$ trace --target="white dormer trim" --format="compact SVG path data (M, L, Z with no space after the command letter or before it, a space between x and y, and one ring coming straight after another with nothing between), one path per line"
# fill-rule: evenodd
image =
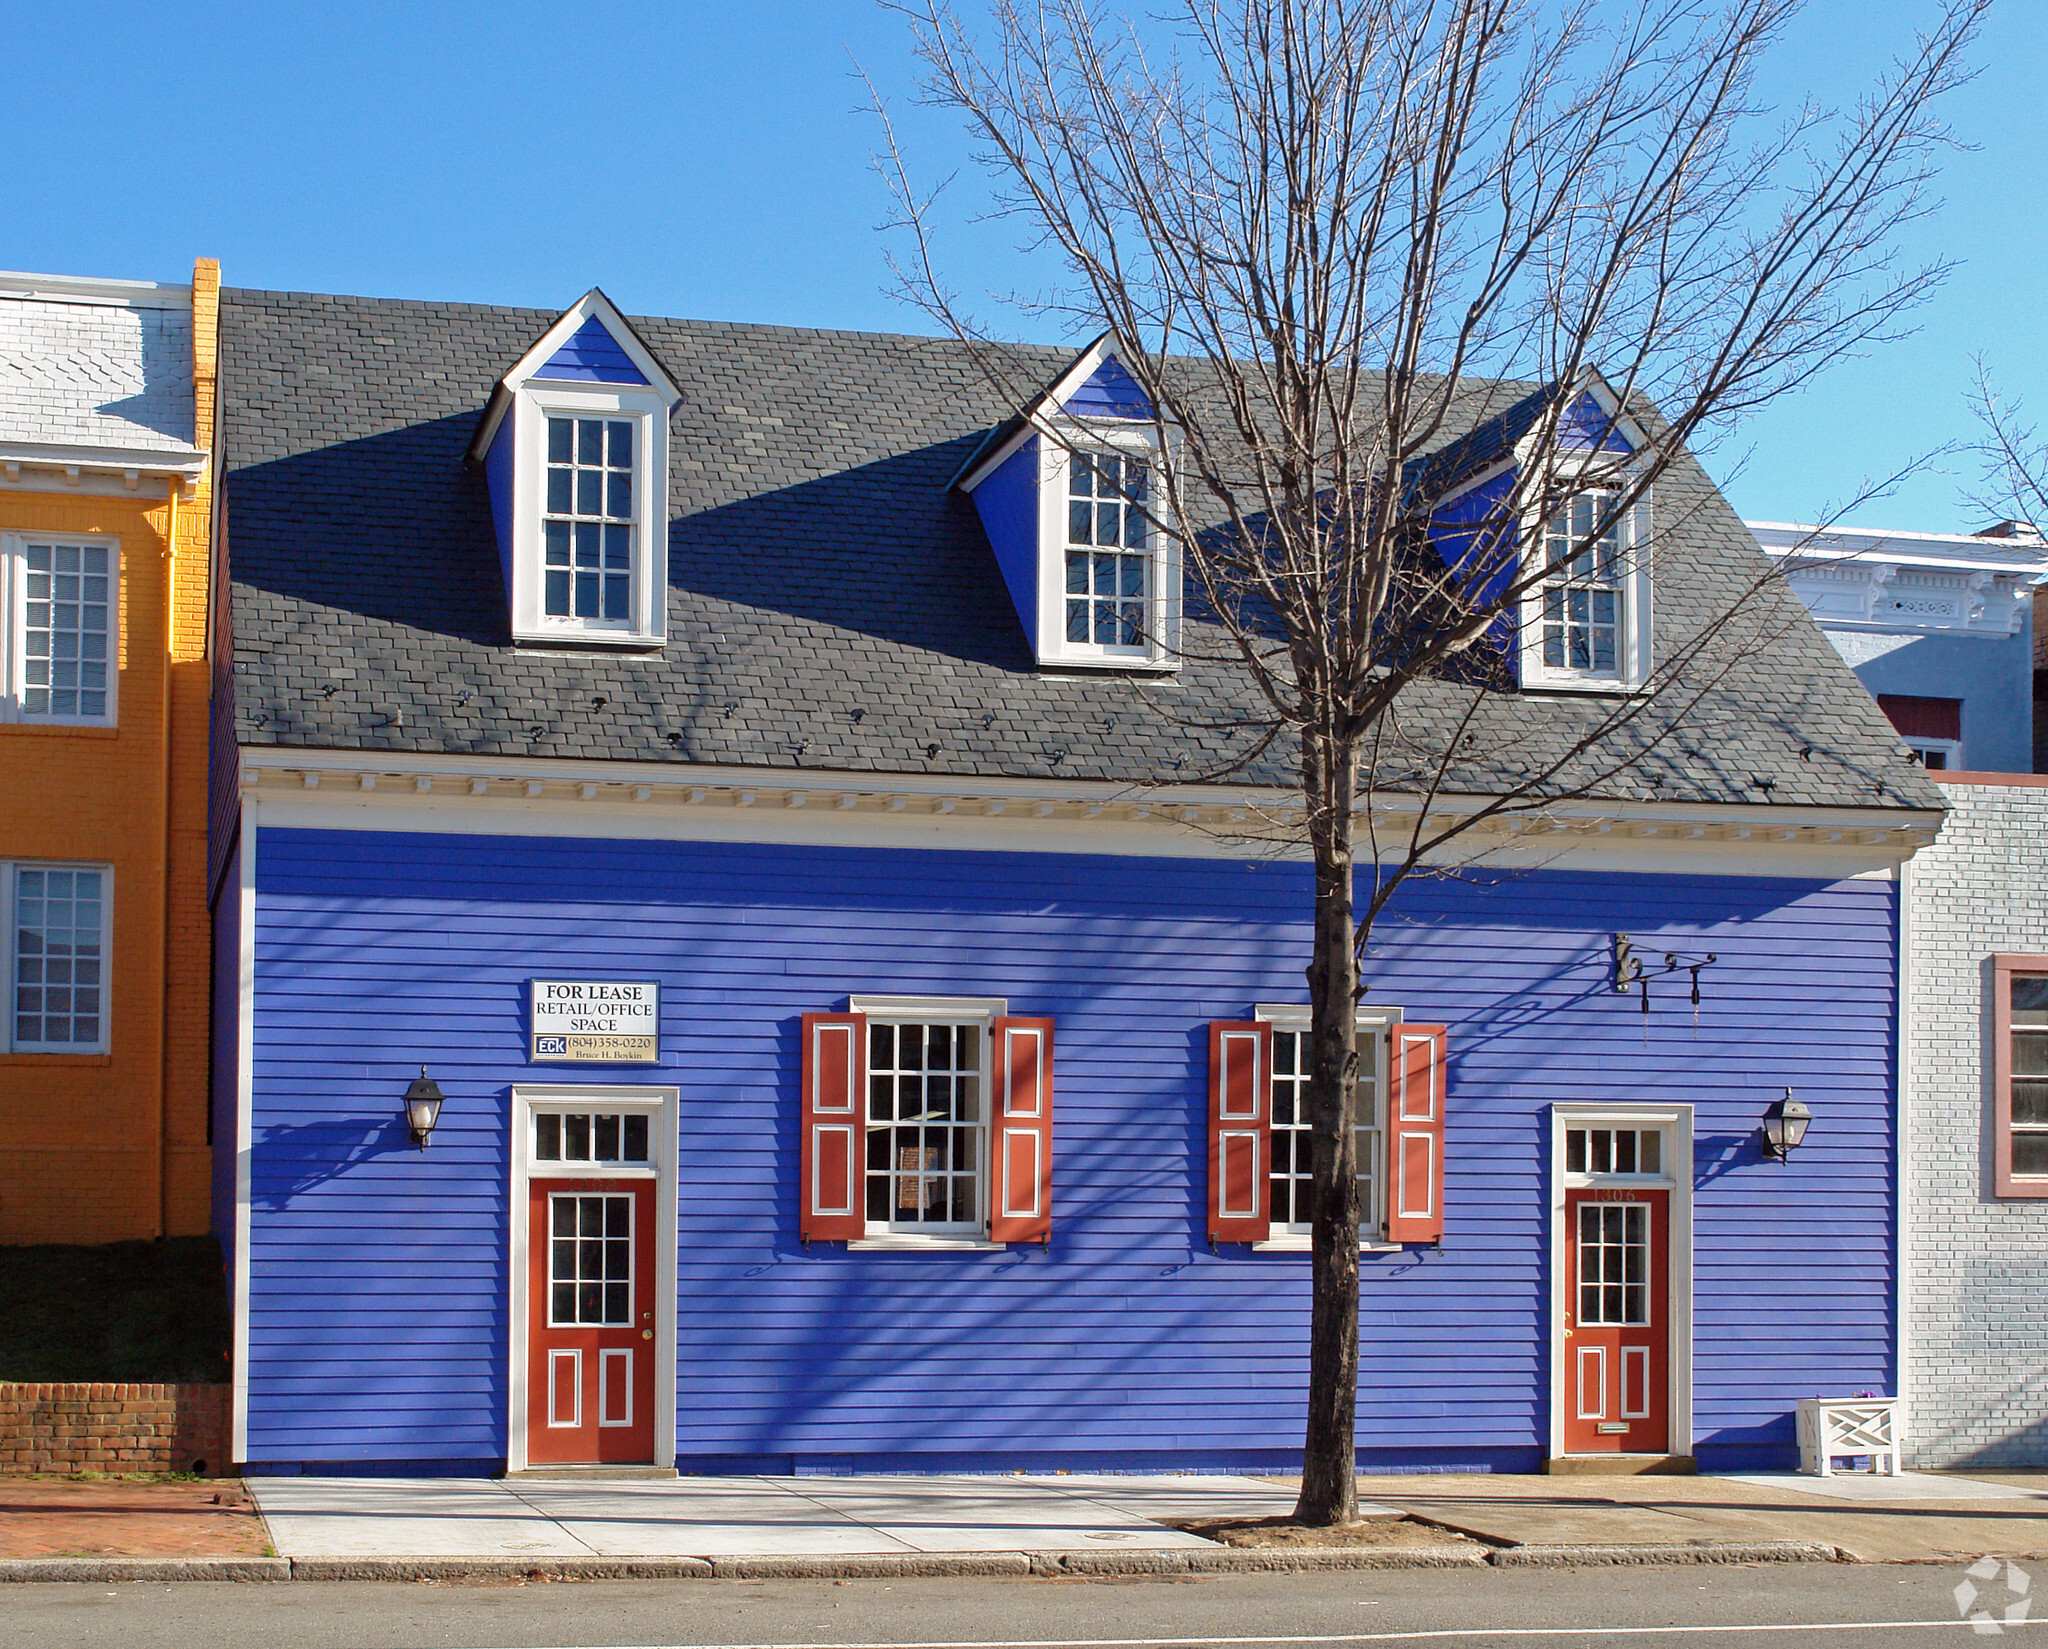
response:
M968 494L1035 442L1037 469L1029 644L1039 665L1067 669L1163 672L1178 669L1182 604L1180 551L1173 535L1150 525L1145 543L1146 609L1142 644L1124 645L1069 641L1067 633L1067 562L1070 463L1076 454L1092 452L1142 457L1152 473L1147 505L1155 516L1165 492L1158 477L1171 458L1153 418L1088 417L1067 412L1066 406L1110 358L1122 358L1113 333L1104 332L1087 345L1012 421L996 430L962 468L952 485Z
M510 444L509 501L497 496L506 479L501 468L490 476L505 565L511 635L516 642L579 646L654 649L665 639L668 522L668 419L681 391L616 306L594 287L556 320L498 383L470 445L469 460L492 471L492 453L502 437ZM564 615L547 611L544 518L546 514L549 417L620 419L634 425L633 520L634 543L628 612L622 617ZM543 377L542 368L566 342L592 319L600 323L646 382L620 384Z
M968 461L951 485L969 495L976 487L1034 437L1052 435L1051 420L1112 354L1116 354L1113 332L1104 332L1091 341L1046 389L1041 390L1009 426L1002 426Z
M1143 642L1129 646L1071 642L1067 637L1066 568L1070 463L1077 452L1101 452L1141 457L1152 470L1147 503L1155 513L1162 493L1159 473L1172 456L1159 448L1156 426L1134 420L1083 420L1062 417L1042 419L1044 438L1039 441L1037 634L1034 649L1041 665L1099 669L1169 671L1178 669L1182 598L1179 547L1173 536L1149 524L1146 536L1147 599Z

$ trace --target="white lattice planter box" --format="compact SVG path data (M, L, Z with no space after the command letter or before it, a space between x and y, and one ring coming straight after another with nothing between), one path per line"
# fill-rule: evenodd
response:
M1841 1456L1872 1456L1874 1470L1886 1475L1901 1475L1897 1399L1875 1397L1851 1399L1807 1399L1798 1404L1798 1435L1802 1473L1821 1476L1834 1476L1832 1461Z

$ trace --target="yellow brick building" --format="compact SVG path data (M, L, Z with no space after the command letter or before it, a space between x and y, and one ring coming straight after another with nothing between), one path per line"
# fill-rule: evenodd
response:
M208 636L218 264L201 259L189 286L0 273L0 972L7 990L0 1026L0 1243L84 1243L204 1232L209 1225L208 1062L210 946L206 891Z

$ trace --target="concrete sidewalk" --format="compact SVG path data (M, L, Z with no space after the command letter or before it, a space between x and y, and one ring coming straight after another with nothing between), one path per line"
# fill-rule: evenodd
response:
M1373 1479L1371 1493L1404 1513L1510 1550L1625 1547L1652 1552L1766 1541L1830 1547L1847 1560L1866 1562L1967 1563L1983 1556L2048 1557L2048 1474L1908 1474L1897 1479L1858 1474L1828 1478L1783 1473L1722 1476L1440 1476Z
M1142 1548L1149 1550L1214 1549L1214 1543L1164 1525L1159 1519L1284 1516L1293 1506L1294 1492L1276 1484L1242 1477L1073 1476L690 1478L638 1481L255 1478L247 1481L281 1557L710 1557L745 1554L805 1557Z
M1255 1532L1281 1544L1223 1545L1173 1524L1286 1518L1296 1490L1288 1480L1217 1476L861 1477L456 1480L452 1479L250 1478L242 1484L265 1523L194 1503L169 1535L162 1529L176 1486L56 1485L11 1505L13 1541L1 1541L0 1580L567 1578L1223 1573L1248 1570L1821 1561L1968 1564L1982 1557L2048 1558L2048 1473L1811 1478L1786 1473L1714 1477L1399 1476L1367 1479L1375 1528L1332 1539L1293 1527ZM210 1523L220 1550L201 1551L192 1531ZM251 1536L266 1539L274 1554L250 1555Z

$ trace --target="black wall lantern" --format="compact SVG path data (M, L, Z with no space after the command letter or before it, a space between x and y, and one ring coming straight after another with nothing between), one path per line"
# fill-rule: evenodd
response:
M427 1146L430 1134L437 1124L444 1097L438 1086L426 1073L423 1065L420 1074L409 1086L404 1097L404 1113L414 1141L423 1151Z
M1789 1086L1782 1099L1772 1104L1765 1113L1762 1128L1762 1149L1765 1157L1784 1162L1803 1140L1811 1121L1811 1113L1807 1106L1795 1099Z

